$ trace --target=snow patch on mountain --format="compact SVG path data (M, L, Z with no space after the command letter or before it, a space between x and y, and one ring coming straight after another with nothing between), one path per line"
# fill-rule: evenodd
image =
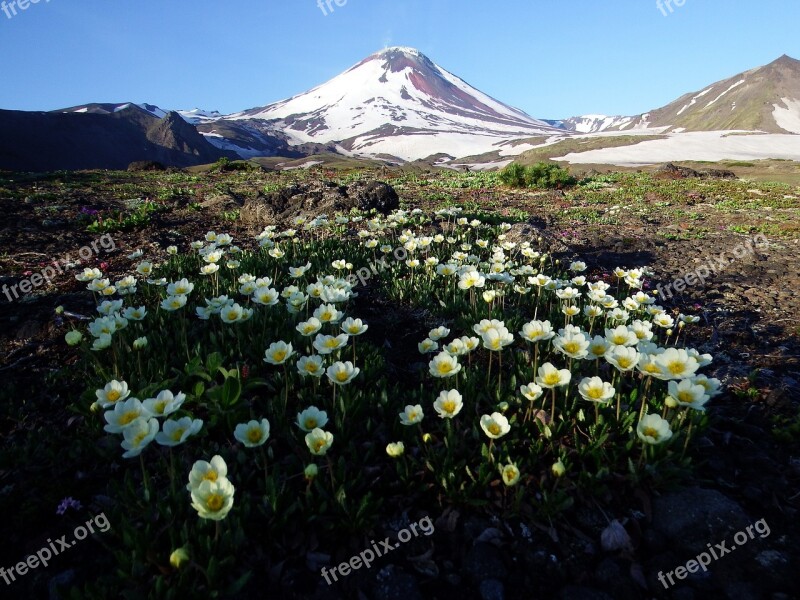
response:
M773 116L778 126L787 131L793 133L800 134L800 100L785 98L781 98L786 107L782 107L778 104L774 104Z

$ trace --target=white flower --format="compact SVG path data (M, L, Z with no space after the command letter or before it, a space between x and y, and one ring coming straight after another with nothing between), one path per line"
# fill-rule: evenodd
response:
M104 417L107 423L104 427L105 431L111 433L120 433L137 419L141 417L148 419L152 416L139 399L131 397L123 401L119 401L113 404L113 408L105 412Z
M700 411L705 411L704 404L711 398L706 392L706 388L702 385L694 383L693 378L679 381L668 381L668 393L680 406L693 408Z
M584 359L588 354L589 341L583 333L565 330L563 334L554 338L552 344L555 349L569 357L575 359Z
M321 428L316 428L306 435L305 440L306 444L312 454L318 456L324 456L332 445L334 437L332 433L323 431Z
M123 458L132 458L137 456L152 442L159 430L159 424L157 420L153 418L140 417L131 422L130 427L126 427L122 432L123 438L121 445L126 452L123 454Z
M147 311L145 306L141 306L137 308L135 307L130 307L126 308L123 312L123 317L128 320L137 321L141 321L147 316Z
M632 347L618 346L612 346L606 353L605 358L608 362L617 368L621 372L626 372L630 371L636 367L640 359L640 355L636 349Z
M162 426L162 431L157 434L155 439L157 443L163 446L173 447L184 443L190 436L195 435L200 431L203 425L203 421L199 419L193 419L190 417L185 417L175 420L166 420Z
M342 331L350 336L357 336L362 334L367 331L368 325L364 324L361 319L353 319L351 316L341 323L341 327Z
M310 432L317 428L324 428L328 421L327 411L319 410L316 406L312 406L297 414L297 424L299 428L305 432Z
M481 334L484 347L492 351L499 351L513 342L513 336L506 327L501 325L497 328L493 327Z
M646 443L655 445L668 441L672 436L672 432L667 421L657 414L648 414L640 420L637 426L637 434L640 439Z
M609 402L616 392L610 383L604 382L598 377L586 378L582 379L578 387L579 394L586 400L592 402L605 403Z
M522 338L530 342L535 343L541 341L548 340L554 337L555 333L552 328L550 321L541 321L535 320L525 324L520 334Z
M445 352L439 352L429 364L429 371L434 377L441 378L450 377L457 374L461 370L461 366L458 362L456 358L451 356Z
M442 391L434 402L433 406L435 410L441 418L452 418L458 414L463 407L463 402L461 394L455 388L448 391Z
M656 378L669 380L689 378L693 376L700 366L696 358L690 356L688 352L683 349L669 348L662 353L657 355L654 359L655 363L661 368L662 374L661 376L654 374Z
M535 379L535 383L544 388L550 389L566 385L571 381L571 372L565 368L560 370L548 362L538 368L538 374Z
M192 292L194 288L194 284L189 282L186 278L184 278L176 282L170 283L167 287L167 294L174 296L180 295L187 296Z
M425 354L435 352L440 348L437 342L429 338L427 338L418 344L418 349L421 354Z
M123 381L112 380L105 385L103 389L96 390L97 403L103 408L108 408L114 405L118 402L126 400L130 394L127 383Z
M613 345L629 347L638 344L639 339L635 333L625 325L621 325L613 329L605 329L605 338Z
M309 376L320 378L324 373L322 356L314 355L312 356L304 356L299 359L296 366L298 371L301 376Z
M344 315L340 310L339 312L333 304L322 304L313 312L313 316L323 323L337 323Z
M177 411L186 399L186 395L180 392L176 396L169 390L163 390L154 398L149 398L143 401L142 405L148 413L155 417L162 417L167 416Z
M237 425L234 431L234 437L246 447L251 448L257 447L263 445L269 437L270 433L270 425L268 420L265 418L260 421L252 420L246 423L242 423Z
M189 482L186 489L190 491L200 486L203 481L209 481L213 482L227 477L227 465L220 455L215 455L210 462L200 460L195 462L189 474Z
M228 305L221 309L219 314L222 321L227 324L232 324L243 320L244 310L237 302L232 304Z
M498 439L507 434L510 430L510 426L507 418L500 413L495 412L490 415L483 415L480 419L480 425L486 435L491 439Z
M235 488L226 477L212 481L203 481L198 487L191 490L192 507L198 512L199 517L210 520L219 521L225 518L232 508Z
M170 296L165 299L161 302L161 308L169 312L172 312L178 310L186 305L187 301L187 296L183 295L176 296Z
M312 344L319 354L326 355L342 348L347 344L349 337L348 335L343 333L337 336L331 336L322 334L318 334Z
M409 426L417 424L423 420L424 416L423 410L421 405L407 405L403 412L399 413L400 420L403 425Z
M438 341L446 337L450 334L450 329L443 326L440 326L431 330L428 335L429 339L434 341Z
M521 385L520 390L521 394L527 399L532 402L536 400L542 396L543 390L540 386L535 383L531 383L526 385Z
M295 353L291 343L286 343L281 341L271 343L265 353L264 362L275 365L282 365Z
M326 374L331 382L337 385L344 385L348 384L359 374L360 370L358 367L354 367L351 361L347 361L345 362L337 362L328 367Z

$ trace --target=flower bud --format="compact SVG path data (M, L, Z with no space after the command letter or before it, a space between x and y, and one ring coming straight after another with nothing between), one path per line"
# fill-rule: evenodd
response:
M431 441L432 437L430 433L425 433L424 435L423 433L422 439L424 443L428 443Z
M179 569L186 563L190 560L188 551L186 547L184 547L174 550L170 556L170 563L175 569Z
M65 339L66 343L70 346L75 346L79 344L83 339L83 335L79 332L75 330L72 330L65 335Z
M136 350L141 350L145 348L148 344L148 341L146 337L142 337L135 339L133 343L133 349Z
M96 401L92 403L90 407L90 411L93 413L97 413L101 411L102 409L101 405Z
M665 400L665 405L669 408L673 409L677 407L678 407L678 403L676 399L675 400L672 396L668 396Z
M56 306L55 313L58 315L62 315L64 312L64 307L60 305L57 308Z
M566 470L563 463L560 458L556 463L553 464L552 469L552 473L557 477L563 476Z
M393 458L398 458L404 454L404 446L403 442L398 442L394 443L389 443L386 447L386 451L388 455Z
M318 475L318 469L317 465L312 463L307 466L304 471L304 475L306 480L311 481Z

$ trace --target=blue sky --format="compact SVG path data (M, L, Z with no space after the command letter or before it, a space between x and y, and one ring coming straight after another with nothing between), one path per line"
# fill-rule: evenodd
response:
M660 11L655 0L491 0L347 0L325 16L315 0L136 0L40 0L8 18L0 5L0 109L48 110L91 102L149 102L165 108L201 108L229 112L259 106L300 93L333 77L371 53L389 45L412 46L483 91L538 118L558 118L587 113L634 114L664 105L682 94L775 59L785 53L800 59L800 4L795 0L688 0Z

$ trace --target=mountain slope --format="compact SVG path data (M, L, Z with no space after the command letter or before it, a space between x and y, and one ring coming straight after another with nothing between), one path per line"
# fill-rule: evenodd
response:
M770 64L744 72L713 84L703 89L683 95L666 106L639 115L627 117L608 117L601 115L587 115L563 120L557 123L566 130L579 133L594 133L606 131L625 131L660 128L664 131L717 131L730 130L761 131L771 133L800 133L800 61L785 55Z
M751 70L719 82L703 90L685 95L668 105L650 113L651 126L670 126L674 128L683 128L689 131L738 130L758 130L773 133L800 133L800 62L785 55L766 66Z
M441 68L415 49L394 47L372 55L326 83L298 96L263 107L253 108L225 118L231 121L265 121L288 136L294 144L309 143L336 144L342 153L392 156L407 160L421 159L437 152L458 156L480 148L488 148L499 139L559 132L553 126L499 102Z
M233 153L222 151L210 144L195 128L174 112L167 113L160 119L147 109L131 103L124 105L87 105L83 111L32 112L0 110L0 169L39 171L87 169L125 169L132 162L142 160L156 161L173 166L189 166L213 162L224 156L235 158Z

